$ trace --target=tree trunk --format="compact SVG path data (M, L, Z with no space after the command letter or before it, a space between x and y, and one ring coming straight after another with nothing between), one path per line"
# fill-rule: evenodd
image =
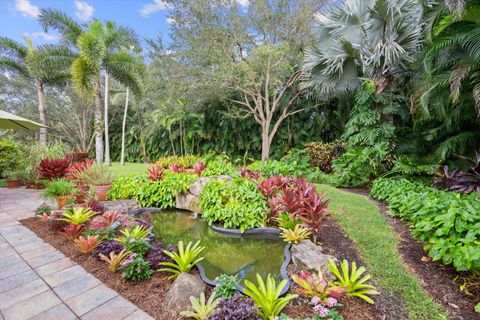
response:
M101 76L97 75L95 85L95 125L94 123L95 131L95 139L96 161L98 164L102 164L103 160L103 146L102 125L103 127L102 120L102 100L100 84L100 77Z
M269 130L269 126L263 125L262 128L262 142L261 159L263 163L269 159L270 147Z
M108 116L109 90L109 84L108 71L105 71L105 85L104 90L105 88L104 99L104 114L105 146L105 162L107 166L111 166L110 152L109 137L109 132L108 128L109 128Z
M125 165L125 139L126 121L128 109L129 97L129 87L127 87L126 90L126 98L125 102L124 115L122 125L122 135L121 154L121 161L120 161L122 166Z
M36 86L38 99L39 119L41 124L45 126L46 126L46 110L45 101L44 88L42 83L37 81ZM39 133L39 140L41 144L46 145L47 141L47 129L46 127L44 128L40 128Z

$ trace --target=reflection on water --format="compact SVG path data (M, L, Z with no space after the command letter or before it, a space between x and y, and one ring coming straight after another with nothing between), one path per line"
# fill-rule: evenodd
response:
M155 234L157 238L168 244L175 244L182 239L185 243L200 240L205 249L203 253L204 259L200 264L205 270L206 276L212 280L223 273L237 276L242 285L244 279L255 280L256 272L264 278L270 273L277 279L281 279L280 270L284 257L285 244L282 240L260 239L224 235L213 231L200 217L196 218L189 212L180 210L163 210L157 213L152 214L152 222Z

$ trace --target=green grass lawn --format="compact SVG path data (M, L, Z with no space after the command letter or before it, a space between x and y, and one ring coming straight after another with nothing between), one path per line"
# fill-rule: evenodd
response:
M327 185L318 185L318 189L327 193L333 200L329 206L330 212L347 234L355 243L368 267L369 272L373 275L375 281L384 289L403 298L408 310L410 319L423 319L427 320L440 319L448 319L440 314L447 314L439 304L435 303L427 293L422 289L418 278L408 271L397 250L399 239L395 232L388 225L385 218L376 205L363 196L348 193Z
M143 173L146 171L148 165L143 163L127 163L126 162L124 166L121 166L119 162L113 162L111 167L110 168L111 171L115 177L118 177L124 175Z

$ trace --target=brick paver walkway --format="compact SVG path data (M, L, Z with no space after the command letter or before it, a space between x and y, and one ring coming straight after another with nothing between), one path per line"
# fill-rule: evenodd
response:
M124 319L133 320L154 319L112 290L105 286L96 278L74 262L55 249L18 222L19 219L31 217L35 208L40 204L39 192L35 190L0 188L0 320L53 320L57 319L66 320L74 319L97 320Z

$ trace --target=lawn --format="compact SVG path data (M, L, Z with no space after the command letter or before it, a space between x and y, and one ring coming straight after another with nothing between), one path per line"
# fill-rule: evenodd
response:
M333 200L329 206L330 212L347 234L355 243L375 280L380 286L393 294L401 296L405 302L411 319L423 319L427 320L440 319L448 319L441 314L444 313L440 305L434 302L428 294L422 289L418 278L407 270L397 250L399 238L389 226L377 206L363 196L348 193L327 185L317 185L318 189L327 193Z
M144 163L127 163L123 166L118 162L113 162L111 167L110 168L111 171L115 177L118 177L122 175L126 175L144 173L147 168L148 165Z

